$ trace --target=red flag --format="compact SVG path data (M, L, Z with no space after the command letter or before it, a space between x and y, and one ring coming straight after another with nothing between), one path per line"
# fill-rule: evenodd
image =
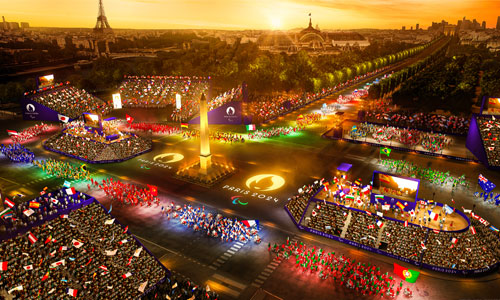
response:
M133 122L134 118L133 118L127 114L126 115L126 121L130 124Z

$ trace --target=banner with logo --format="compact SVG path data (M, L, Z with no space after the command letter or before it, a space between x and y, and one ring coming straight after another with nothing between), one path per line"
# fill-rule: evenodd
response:
M228 124L237 125L242 124L242 106L240 101L232 101L220 107L215 109L208 112L208 124ZM200 124L200 118L199 116L189 121L189 124Z
M55 111L39 103L28 98L21 99L21 106L24 120L50 121L59 122L58 112Z

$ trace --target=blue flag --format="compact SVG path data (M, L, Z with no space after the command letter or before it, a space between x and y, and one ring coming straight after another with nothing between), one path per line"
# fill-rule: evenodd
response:
M71 184L71 183L65 180L63 186L66 188L70 188Z
M112 210L112 205L111 203L110 208L108 212L108 215Z
M481 174L479 174L478 179L478 183L483 190L487 193L491 192L496 186L493 182L490 181L485 177Z

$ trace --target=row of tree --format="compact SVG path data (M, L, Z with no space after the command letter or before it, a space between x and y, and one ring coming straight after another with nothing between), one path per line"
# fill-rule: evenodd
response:
M449 41L437 48L429 55L413 64L398 71L394 73L389 77L383 79L378 83L371 85L369 91L369 95L371 99L376 99L381 98L385 95L393 91L404 82L408 80L417 74L424 69L435 64L443 59L444 59L449 43Z
M94 61L91 67L77 71L69 70L56 71L55 76L57 81L69 81L76 86L91 91L116 89L123 79L123 75L185 75L212 76L215 87L221 90L226 90L246 81L251 91L259 94L285 91L310 92L332 87L338 84L404 59L421 51L429 45L421 45L411 48L405 43L375 43L364 49L356 49L336 55L311 56L305 50L291 55L284 53L272 53L260 50L255 43L236 43L232 45L214 38L201 38L193 42L193 36L187 34L168 37L137 39L132 42L119 40L109 46L115 51L124 51L131 47L143 48L148 47L157 48L177 45L182 42L190 41L191 47L175 51L159 51L156 58L113 59L102 57ZM15 101L22 93L20 87L32 87L30 82L16 84L16 88L0 95L0 102ZM7 86L0 85L0 93ZM68 42L68 52L73 49ZM395 48L400 51L393 52Z

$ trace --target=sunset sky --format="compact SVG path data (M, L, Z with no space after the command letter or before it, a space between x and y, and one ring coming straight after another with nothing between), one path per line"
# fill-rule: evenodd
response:
M494 0L104 0L105 13L112 28L156 29L185 28L244 29L288 29L307 26L308 13L312 13L314 25L318 24L323 29L386 28L401 28L402 24L408 28L418 23L425 28L433 21L445 20L454 24L465 16L469 19L485 20L488 27L495 27L497 18L500 13L500 0ZM32 27L94 27L97 15L98 0L0 0L2 13L8 21L28 21Z

